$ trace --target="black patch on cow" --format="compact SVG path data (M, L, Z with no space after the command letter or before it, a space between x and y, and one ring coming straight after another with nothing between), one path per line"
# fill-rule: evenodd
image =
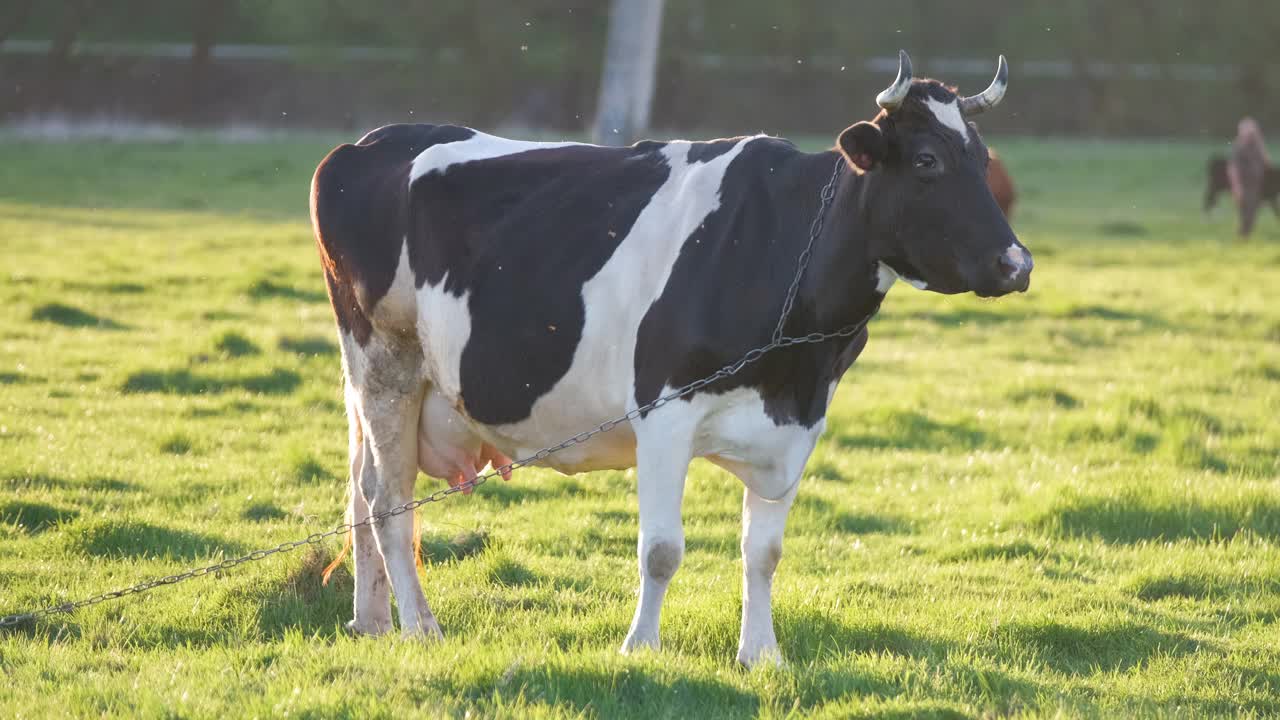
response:
M633 144L631 149L638 153L642 154L654 152L662 150L668 143L652 140L641 140Z
M708 163L733 149L744 138L733 138L691 143L686 159L688 163Z
M461 358L461 394L467 414L483 424L507 424L528 418L535 400L550 391L569 370L584 327L585 309L581 294L584 283L597 274L631 230L636 218L669 177L670 169L658 143L643 143L627 148L580 146L534 150L450 166L445 172L431 172L415 180L412 191L410 259L418 285L445 282L445 289L456 296L470 292L471 334Z
M419 124L386 126L370 133L357 144L345 144L334 149L318 166L313 180L312 197L313 222L325 272L326 283L339 327L353 334L361 345L366 344L373 329L369 321L374 305L387 293L393 280L407 226L408 175L414 158L429 146L468 139L476 134L468 128ZM357 282L363 288L366 307L361 305L354 289Z
M721 203L685 242L665 288L640 324L635 355L637 404L653 402L665 387L678 387L705 376L735 361L749 350L768 343L820 201L820 190L830 177L837 155L832 152L805 156L784 140L753 139L728 166L720 191ZM830 383L838 379L863 349L866 330L848 341L799 346L773 351L732 377L718 382L705 392L722 393L743 386L759 388L767 412L776 423L798 423L810 427L824 415ZM788 335L837 329L852 317L854 322L870 316L881 302L869 264L863 266L865 277L850 275L836 288L817 287L830 274L811 267L787 326ZM819 242L843 242L827 234Z
M953 102L957 100L957 94L954 88L951 88L936 80L922 79L913 84L911 90L915 92L918 88L920 93L938 102L947 103Z

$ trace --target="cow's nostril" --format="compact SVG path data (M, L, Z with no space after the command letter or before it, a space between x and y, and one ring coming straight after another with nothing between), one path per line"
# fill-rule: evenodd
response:
M1003 277L1011 277L1018 272L1019 266L1009 257L1007 253L1003 253L997 257L997 267Z

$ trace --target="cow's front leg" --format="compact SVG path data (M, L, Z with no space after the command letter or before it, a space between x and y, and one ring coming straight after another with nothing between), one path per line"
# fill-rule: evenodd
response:
M737 660L748 668L763 663L782 664L783 659L778 647L773 623L771 601L772 579L782 554L782 542L786 519L798 488L798 482L778 501L767 501L749 489L744 491L742 549L743 565L743 595L740 639Z
M631 627L621 649L624 654L640 648L660 648L659 625L662 602L669 583L682 561L684 550L684 536L681 518L681 506L687 469L690 458L687 450L680 447L681 443L646 442L638 438L638 485L640 530L638 544L640 579L640 595Z

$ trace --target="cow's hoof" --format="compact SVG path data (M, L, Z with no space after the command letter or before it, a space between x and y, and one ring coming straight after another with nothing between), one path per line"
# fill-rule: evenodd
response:
M737 655L737 662L746 669L751 670L762 668L785 668L787 664L778 647L759 648L752 651L740 650Z
M620 649L620 653L624 655L629 655L639 651L656 651L660 649L660 641L658 635L645 636L633 633L627 636Z
M417 627L404 627L401 634L403 638L424 641L436 641L443 640L444 636L440 627L434 616L431 616L420 620Z
M377 636L387 634L393 629L389 622L385 624L361 622L353 619L347 622L344 626L347 633L353 636Z

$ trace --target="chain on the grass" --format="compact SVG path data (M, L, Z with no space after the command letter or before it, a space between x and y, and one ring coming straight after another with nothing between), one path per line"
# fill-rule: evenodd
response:
M740 358L705 377L689 383L646 404L551 446L429 495L371 515L359 522L341 524L327 531L314 533L300 540L288 542L178 574L151 579L123 589L107 592L77 601L53 605L27 612L0 617L0 629L9 628L45 617L73 612L81 608L124 597L141 594L159 587L173 585L195 578L232 569L238 566L308 545L316 545L331 537L345 534L357 528L371 525L386 518L401 515L429 503L439 502L456 493L468 491L495 477L544 460L555 453L586 441L619 425L633 420L674 400L682 398L720 380L733 376L771 351L797 345L819 343L838 338L850 338L862 331L869 318L831 332L792 337L783 335L784 326L793 307L801 278L809 262L814 242L822 230L826 211L833 200L843 161L840 156L829 181L821 193L821 203L811 229L809 241L799 257L797 271L788 291L777 326L770 343L748 351Z

